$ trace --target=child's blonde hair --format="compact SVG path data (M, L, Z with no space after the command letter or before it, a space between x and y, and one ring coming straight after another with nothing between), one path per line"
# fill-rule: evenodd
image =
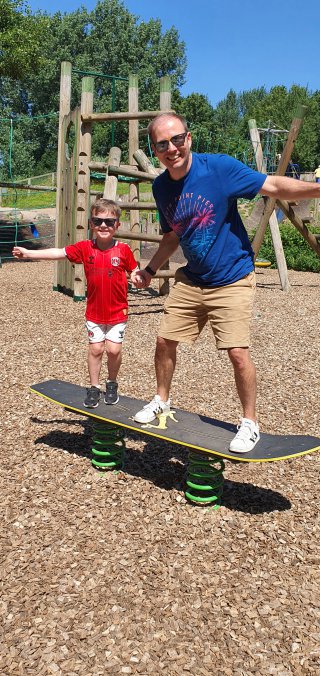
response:
M103 198L99 198L91 205L90 218L96 214L100 213L107 210L111 212L119 221L121 213L121 208L117 205L115 201Z

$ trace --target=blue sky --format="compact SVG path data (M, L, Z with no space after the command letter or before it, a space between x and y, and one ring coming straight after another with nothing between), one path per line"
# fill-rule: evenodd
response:
M312 91L320 88L320 57L319 44L320 22L320 1L308 0L304 3L299 0L269 0L265 2L250 0L184 0L160 0L154 3L143 0L123 0L124 4L130 12L139 16L142 21L160 17L164 30L174 25L186 45L187 62L186 83L180 92L185 96L193 92L205 94L214 107L232 87L237 93L263 85L268 89L275 85L284 85L289 88L294 84L306 86ZM96 4L96 0L67 0L28 0L33 12L38 9L51 13L59 11L69 13L82 6L92 9Z

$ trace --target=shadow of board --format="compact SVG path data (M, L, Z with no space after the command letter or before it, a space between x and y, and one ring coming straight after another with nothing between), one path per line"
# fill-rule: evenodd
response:
M141 450L126 447L124 471L127 475L137 477L149 482L162 489L168 491L172 490L183 491L185 487L186 471L188 459L188 449L182 446L174 445L164 441L159 442L142 440L140 435L133 433L127 433L126 439L142 444ZM256 486L248 482L225 479L224 484L221 505L233 511L252 514L260 514L291 509L291 502L277 491ZM75 432L70 432L55 430L35 439L35 444L41 444L73 454L91 461L92 456L91 447L92 429L89 421L76 420L69 423L82 425L83 431ZM40 424L52 422L66 424L66 420L43 421L37 418L32 421ZM209 507L190 503L193 508L202 509ZM94 472L101 471L91 467ZM229 465L226 461L226 471Z

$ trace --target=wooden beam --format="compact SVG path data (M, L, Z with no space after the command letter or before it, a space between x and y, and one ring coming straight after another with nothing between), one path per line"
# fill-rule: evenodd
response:
M287 201L283 200L277 199L277 203L282 210L290 220L293 225L298 229L300 233L314 251L320 256L320 246L317 240L317 236L310 232L307 227L299 216L295 214L294 209L289 205Z
M56 192L58 188L54 187L52 187L37 185L39 186L33 186L28 184L18 183L12 183L1 181L0 182L0 187L5 187L13 189L24 190L36 191L49 192Z
M135 177L138 170L137 169L134 154L139 149L139 124L136 115L138 113L139 97L138 78L137 74L130 74L129 77L128 100L128 110L130 114L135 116L129 119L129 125L128 123L129 133L128 146L129 164L132 165L133 177ZM130 229L133 234L140 234L139 210L132 209L129 214L130 218ZM129 187L129 202L134 203L139 201L139 185L135 182L130 182ZM140 247L135 244L135 240L133 238L130 242L131 249L137 262L140 260ZM129 172L131 170L129 166Z
M109 175L121 175L131 177L140 181L152 181L155 179L155 175L140 171L136 170L132 167L128 168L128 166L120 165L119 167L112 165L109 166L108 163L100 162L89 162L89 168L94 171L102 171L100 172L108 171Z
M107 122L124 120L154 119L158 115L160 111L132 111L126 112L92 113L88 114L82 113L81 116L82 121L89 122ZM163 112L175 112L172 110L164 110Z
M108 168L107 170L103 195L103 198L112 200L116 201L117 192L117 188L118 182L117 177L113 175L109 175ZM121 153L121 149L117 147L112 147L110 151L107 163L107 166L111 165L116 166L120 166Z
M154 167L154 166L150 160L144 152L140 149L137 149L133 154L134 159L136 160L141 170L152 175L155 177L159 175L159 169Z
M61 242L61 222L63 218L63 194L64 180L63 171L65 151L64 124L64 117L70 113L71 91L71 75L72 67L71 63L67 61L61 62L60 85L59 121L58 142L57 175L56 208L55 246L57 249L66 244ZM54 270L53 289L57 290L60 280L61 262L55 260L54 265Z
M287 292L290 290L290 286L286 261L281 238L277 217L275 211L273 210L270 216L269 223L276 259L282 289ZM253 119L249 119L249 131L255 155L256 162L258 170L263 173L266 173L266 166L263 154L259 132L257 128L256 121Z
M79 155L77 190L76 231L76 242L82 241L87 238L88 220L90 205L90 168L92 140L92 125L90 121L82 121L80 132ZM82 80L81 107L81 115L89 113L93 108L94 78L85 76ZM74 300L85 298L86 294L86 281L82 264L75 264L74 269Z
M117 237L124 239L132 239L137 241L141 241L159 243L162 241L162 235L157 235L155 234L153 235L140 232L132 233L131 231L118 229L117 233Z
M305 115L308 107L300 105L297 112L297 116L293 119L285 147L282 153L279 165L275 174L282 176L284 175L291 157L294 147L295 142L297 138ZM275 198L267 198L264 211L254 238L252 243L252 247L256 257L257 256L264 238L267 226L275 206L276 200Z

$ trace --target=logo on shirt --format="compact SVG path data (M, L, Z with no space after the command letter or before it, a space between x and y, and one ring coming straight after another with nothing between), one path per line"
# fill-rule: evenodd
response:
M170 203L167 206L164 213L168 223L174 232L178 235L183 252L189 263L200 264L203 262L217 237L214 227L215 225L215 213L213 203L201 194L192 193L186 192L179 195Z
M111 258L111 265L116 267L120 265L120 258L115 256Z
M94 257L93 255L89 255L88 260L89 264L93 264L94 262Z

